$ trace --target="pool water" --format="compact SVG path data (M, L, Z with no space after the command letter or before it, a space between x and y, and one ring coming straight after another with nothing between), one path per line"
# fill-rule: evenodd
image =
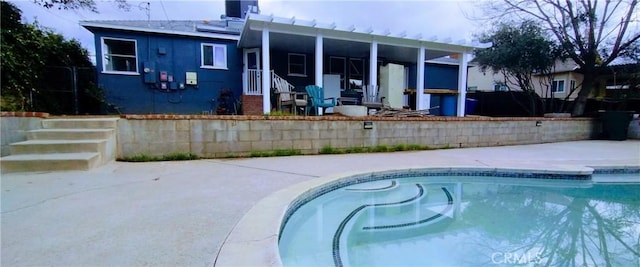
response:
M375 181L342 187L321 195L298 208L288 219L282 230L279 245L283 266L466 266L525 265L578 266L587 265L640 266L640 183L609 184L575 180L555 180L512 178L460 177L415 177Z

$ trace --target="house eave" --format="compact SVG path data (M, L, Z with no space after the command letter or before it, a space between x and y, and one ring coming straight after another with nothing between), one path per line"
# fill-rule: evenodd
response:
M192 32L180 31L161 29L156 29L141 27L118 25L103 23L87 21L81 21L80 25L88 29L94 28L125 31L140 32L160 34L173 35L183 36L198 37L219 39L236 41L240 40L240 36L236 33L232 34L232 33L225 34L225 33L198 32Z

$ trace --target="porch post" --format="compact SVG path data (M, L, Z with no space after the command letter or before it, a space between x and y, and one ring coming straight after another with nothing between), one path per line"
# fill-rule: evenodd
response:
M315 85L322 87L323 85L323 35L319 32L316 37L315 50Z
M420 47L422 48L418 48L417 65L417 70L416 93L416 110L422 110L430 108L425 103L424 85L425 69L425 47Z
M378 47L378 42L374 39L371 44L370 51L370 64L369 69L370 67L369 74L369 85L373 86L373 88L377 88L377 82L378 76L377 69Z
M270 52L269 54L270 46L270 36L269 29L265 26L262 30L262 52L261 50L262 58L262 66L261 73L263 101L263 113L270 113L271 109L271 101L270 96L271 90L270 57Z
M460 55L459 69L458 80L458 94L457 117L464 117L465 115L466 98L467 86L468 62L469 54L468 52L462 52Z
M323 87L323 37L322 33L318 32L316 36L315 51L315 85L320 86L318 87ZM323 115L322 112L322 108L318 108L317 112L319 112L317 114Z

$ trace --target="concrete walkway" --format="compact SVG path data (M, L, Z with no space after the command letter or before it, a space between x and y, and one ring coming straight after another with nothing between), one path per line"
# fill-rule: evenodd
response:
M371 154L329 155L221 160L202 160L183 162L125 163L117 162L89 171L4 174L1 178L1 266L212 266L225 239L234 226L255 203L271 193L297 183L320 177L337 174L418 167L464 166L561 170L585 166L640 166L640 140L624 141L582 141L535 145Z

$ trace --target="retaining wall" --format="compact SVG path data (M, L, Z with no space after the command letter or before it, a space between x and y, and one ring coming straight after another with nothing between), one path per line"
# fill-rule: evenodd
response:
M0 141L1 145L0 152L1 156L6 156L10 154L9 144L28 140L27 139L26 132L32 130L39 129L42 127L41 122L42 118L48 117L49 113L33 112L0 112L0 118L1 125L0 126L1 132Z
M367 147L379 145L418 144L436 148L443 147L472 147L529 144L594 139L600 131L600 123L596 120L585 118L472 118L442 117L417 118L335 117L304 117L300 116L282 117L246 116L153 115L124 115L118 122L117 145L119 158L132 156L138 154L161 155L171 153L191 153L204 157L216 157L239 156L258 151L271 151L281 149L296 149L304 153L317 153L326 145L334 148ZM372 129L364 129L365 121L371 124Z

